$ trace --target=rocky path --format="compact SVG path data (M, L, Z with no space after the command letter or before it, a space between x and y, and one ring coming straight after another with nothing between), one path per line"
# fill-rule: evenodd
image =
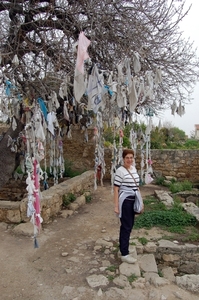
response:
M11 227L7 229L6 224L0 224L0 234L1 238L0 255L0 268L1 272L0 283L0 300L15 299L34 300L38 299L45 300L60 300L64 299L71 300L123 299L144 300L150 299L159 300L171 300L175 299L190 300L194 300L199 299L199 294L194 294L179 287L174 283L165 279L161 281L151 281L139 276L136 281L131 282L133 278L130 274L132 273L127 264L121 264L117 250L118 242L119 222L113 212L113 203L110 185L104 187L100 187L93 193L91 203L82 206L78 211L66 219L58 217L51 223L44 226L43 230L38 239L39 245L39 249L34 249L33 244L33 238L14 234ZM147 233L147 238L161 235L161 231L154 229ZM150 190L142 190L143 195L153 193L153 188ZM132 237L139 236L140 232L133 230ZM134 269L133 273L136 273L135 265L130 267ZM137 270L139 273L139 266Z

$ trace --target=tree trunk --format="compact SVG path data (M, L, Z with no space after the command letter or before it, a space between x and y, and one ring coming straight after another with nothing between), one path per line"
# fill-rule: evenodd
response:
M14 171L18 165L17 160L17 153L13 153L7 145L8 143L8 139L9 135L12 139L18 138L19 134L23 128L23 124L21 122L17 121L17 127L15 131L14 132L11 126L6 133L3 138L0 142L0 174L1 172L0 181L0 188L2 188L8 181L11 178Z

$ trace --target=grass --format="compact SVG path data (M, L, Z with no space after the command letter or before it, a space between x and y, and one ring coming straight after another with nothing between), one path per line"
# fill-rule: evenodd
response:
M172 193L175 193L185 191L191 191L193 187L192 183L187 180L186 180L182 182L175 182L170 184L169 189Z
M131 275L127 277L127 278L129 282L130 283L135 282L133 281L137 280L138 277L134 274Z
M109 281L113 281L115 277L112 275L108 275L107 277Z
M161 277L163 277L163 274L161 270L159 268L158 271L158 275Z
M86 203L90 203L92 200L92 196L90 194L86 194L85 197Z
M67 195L63 195L62 200L63 206L66 207L76 200L76 196L72 193L68 193Z
M172 208L168 208L162 203L154 197L151 196L144 199L145 209L144 213L137 216L135 220L134 229L138 229L143 228L150 229L153 227L159 227L164 230L172 233L172 235L165 236L165 239L173 240L176 239L179 241L183 241L189 242L187 241L195 242L199 241L199 230L196 228L197 222L196 218L192 215L183 210L180 200L176 197L174 197L174 203ZM139 240L143 245L148 242L146 238L139 238Z
M106 271L115 272L117 270L117 266L113 265L112 265L108 267L107 266Z
M148 241L145 237L142 237L138 238L138 240L142 245L146 245L148 242Z

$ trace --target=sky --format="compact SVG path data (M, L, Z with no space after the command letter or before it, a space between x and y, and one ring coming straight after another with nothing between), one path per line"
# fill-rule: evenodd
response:
M185 104L185 114L181 117L175 113L174 117L171 113L171 110L165 110L165 112L161 114L160 120L162 125L166 122L170 123L175 127L177 127L182 130L190 137L191 132L195 131L195 124L199 124L199 81L195 87L191 98L193 98L191 104ZM190 41L194 41L194 48L197 48L197 54L199 58L199 0L186 0L186 7L189 7L190 4L192 4L191 10L189 12L187 16L183 19L181 23L180 28L184 33L183 34L185 38L190 37ZM154 118L153 123L157 127L159 123L159 118Z

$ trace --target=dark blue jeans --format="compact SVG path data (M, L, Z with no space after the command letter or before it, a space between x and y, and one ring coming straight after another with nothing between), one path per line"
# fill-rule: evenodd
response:
M130 236L134 223L135 212L134 211L134 200L127 200L125 199L122 205L122 215L120 219L121 224L120 229L119 241L120 247L120 251L122 256L125 256L129 254L129 242Z

